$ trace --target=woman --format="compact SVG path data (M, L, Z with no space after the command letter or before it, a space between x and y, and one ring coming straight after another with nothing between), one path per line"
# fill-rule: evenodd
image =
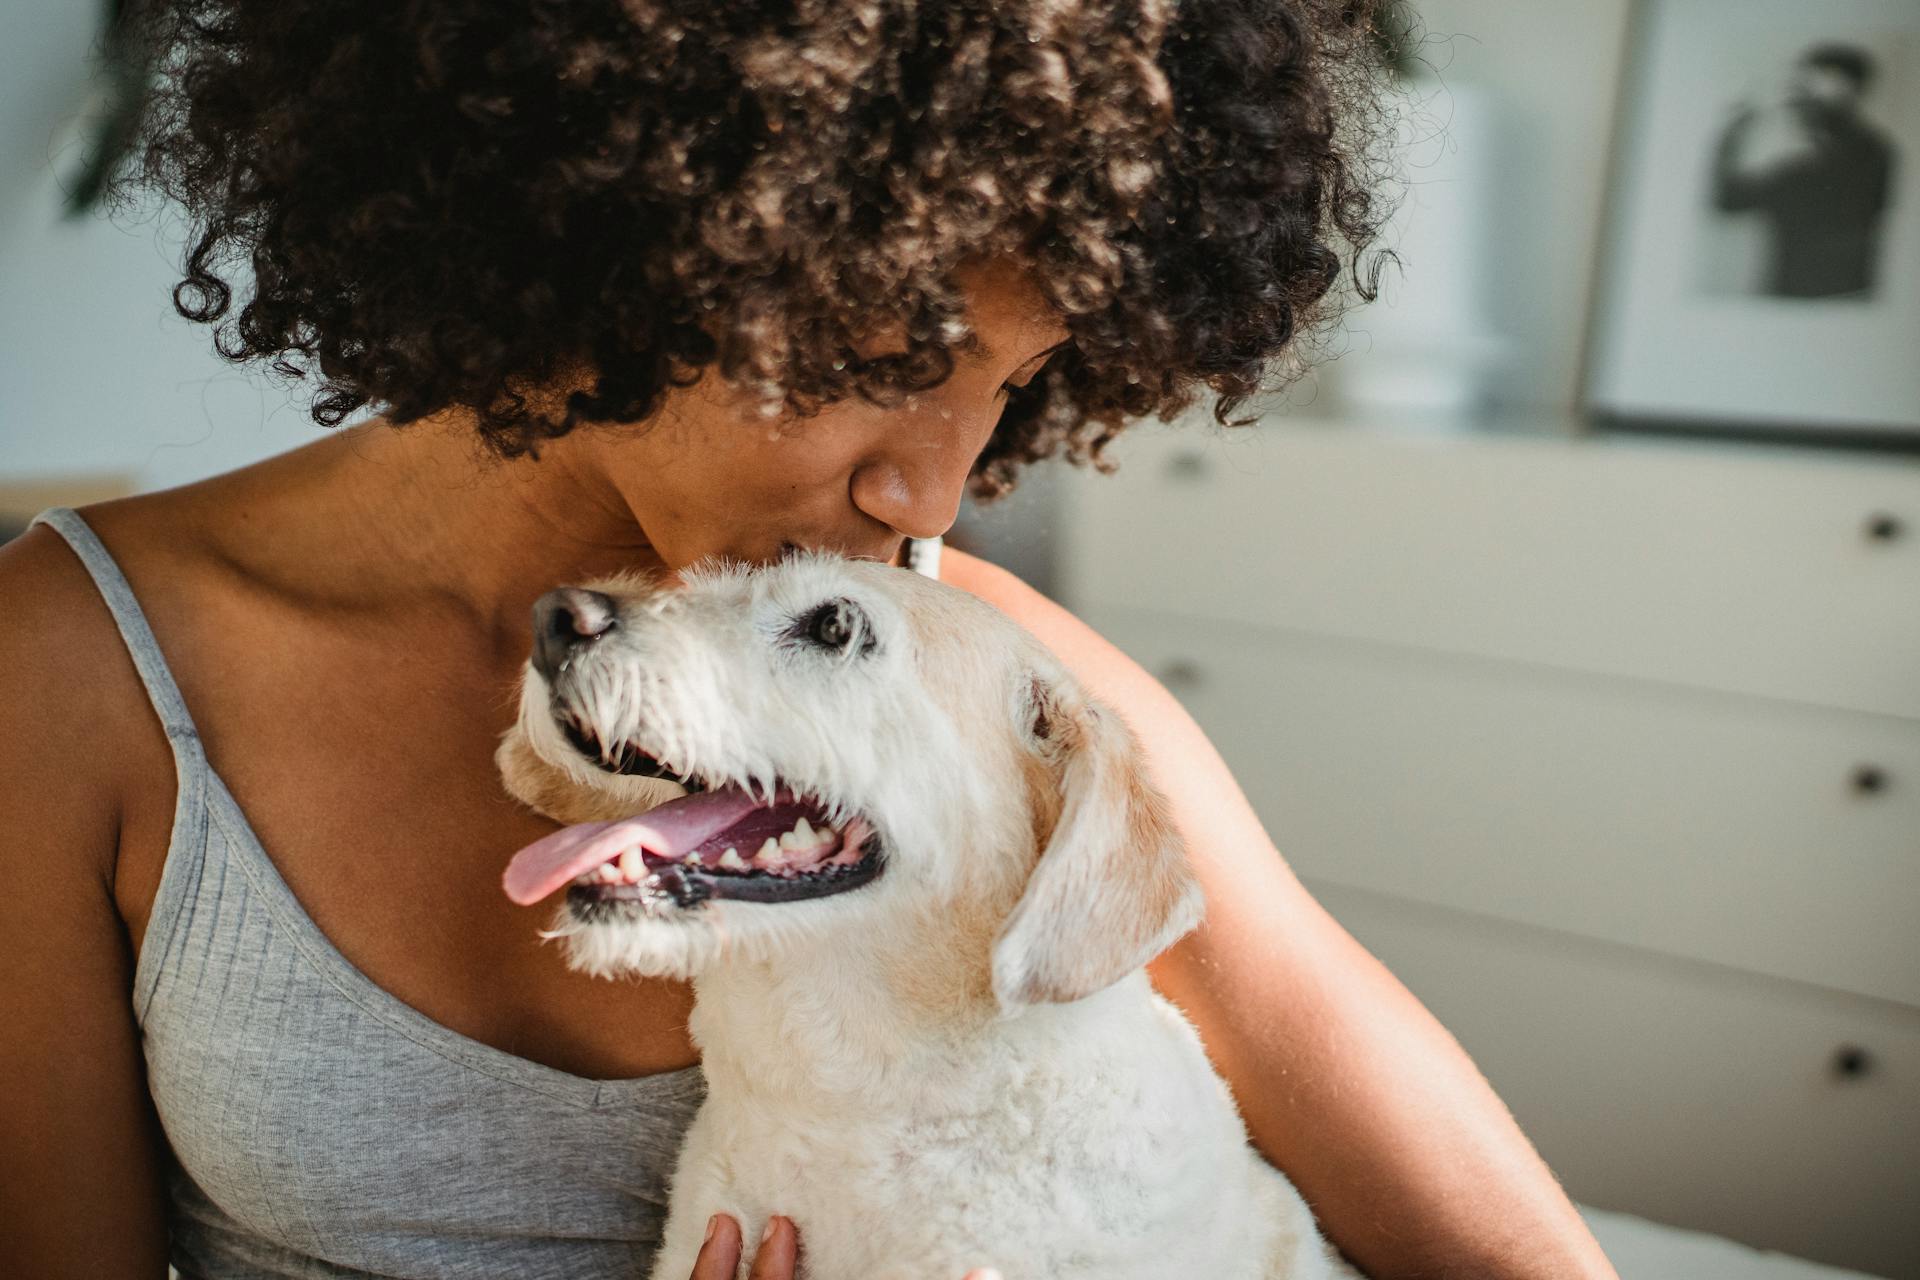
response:
M1364 246L1380 220L1361 180L1372 68L1364 5L1315 0L1123 5L694 4L284 3L262 7L181 0L145 11L171 78L149 115L141 176L192 211L198 236L175 302L233 357L321 377L313 416L329 427L371 402L384 413L277 458L180 489L53 515L0 553L0 696L11 711L1 759L0 1074L0 1271L33 1276L290 1275L635 1276L647 1265L678 1133L699 1097L683 986L576 976L497 889L505 859L549 827L503 796L491 758L529 642L528 607L551 586L630 566L683 567L711 554L763 562L798 544L893 560L947 530L966 487L992 498L1029 462L1062 452L1084 462L1126 421L1219 391L1223 419L1294 346L1342 268L1329 240ZM1568 1201L1456 1043L1293 879L1202 732L1158 684L1088 628L1005 572L953 551L937 572L1027 624L1140 730L1208 891L1209 925L1154 964L1154 980L1195 1022L1265 1154L1302 1187L1331 1239L1373 1276L1608 1277L1612 1273ZM756 1245L716 1218L697 1275L791 1277L800 1240L779 1217ZM235 316L220 263L246 253L257 292Z

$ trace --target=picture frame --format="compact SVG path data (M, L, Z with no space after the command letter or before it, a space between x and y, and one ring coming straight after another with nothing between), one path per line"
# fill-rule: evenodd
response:
M1595 426L1793 436L1920 445L1920 5L1910 0L1635 0L1609 186L1610 198L1586 363L1584 406Z

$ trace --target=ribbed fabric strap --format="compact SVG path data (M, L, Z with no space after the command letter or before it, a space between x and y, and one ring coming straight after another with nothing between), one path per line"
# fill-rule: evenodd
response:
M66 507L54 507L37 514L28 525L45 524L61 535L80 559L109 608L170 743L178 749L190 744L198 749L198 733L154 635L128 581L106 547L78 512Z

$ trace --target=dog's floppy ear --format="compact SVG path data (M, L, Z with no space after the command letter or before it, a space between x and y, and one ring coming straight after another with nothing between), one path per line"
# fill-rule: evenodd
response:
M1116 711L1035 678L1027 708L1029 732L1061 762L1062 807L1057 824L992 952L992 986L1003 1013L1041 1002L1069 1002L1095 993L1141 966L1199 923L1204 902L1164 796L1148 781L1138 740Z

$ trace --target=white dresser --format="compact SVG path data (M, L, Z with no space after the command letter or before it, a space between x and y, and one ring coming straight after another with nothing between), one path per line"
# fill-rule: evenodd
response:
M1223 430L1202 416L1134 426L1109 449L1121 471L1067 476L1059 591L1064 603L1164 681L1217 743L1278 846L1330 910L1416 992L1466 1046L1576 1199L1884 1276L1920 1276L1920 459L1775 446L1521 431L1434 433L1294 418Z

